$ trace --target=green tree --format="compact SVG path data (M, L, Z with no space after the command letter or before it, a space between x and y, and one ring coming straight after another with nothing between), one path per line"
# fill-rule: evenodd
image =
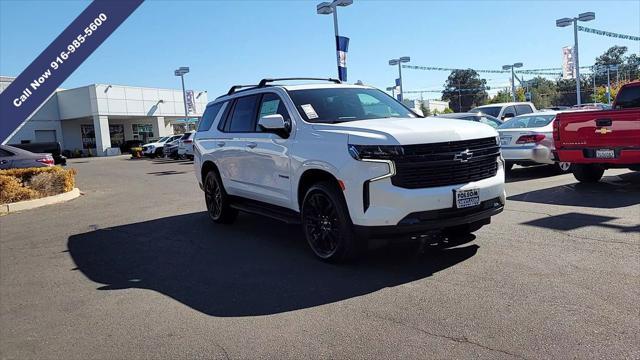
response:
M556 81L556 88L557 92L554 101L550 104L555 105L571 106L577 104L576 93L576 83L575 79L563 79L561 78ZM593 86L588 83L588 79L582 78L581 85L581 96L582 102L586 102L592 98Z
M447 114L449 113L453 113L453 110L450 108L448 107L444 109L443 113Z
M556 99L557 95L557 89L556 82L553 81L540 76L539 76L528 81L529 87L529 91L531 92L532 100L536 108L540 109L547 108L553 105Z
M610 72L611 82L613 83L618 79L627 81L640 78L640 59L637 54L630 54L626 57L625 55L629 49L625 46L617 46L617 45L610 48L595 59L595 65L601 67L601 69L596 75L596 85L607 85L607 71L604 69L608 66L617 66L617 73L614 69ZM593 78L591 78L591 82L593 85Z
M442 96L442 100L449 101L449 106L456 112L463 112L485 102L487 98L487 94L485 90L486 86L486 80L481 78L477 72L471 69L457 70L452 71L444 85L445 89Z
M489 103L493 104L496 103L512 102L511 92L506 90L500 90L494 97L493 96L489 102Z
M595 65L611 65L622 64L626 59L625 54L629 49L625 46L616 46L611 47L601 55L595 59Z

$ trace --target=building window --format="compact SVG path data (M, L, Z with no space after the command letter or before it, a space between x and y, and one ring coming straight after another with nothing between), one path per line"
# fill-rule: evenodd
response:
M153 128L151 124L134 124L132 125L133 135L134 139L141 140L147 143L149 139L154 137L153 132Z
M96 148L96 143L94 127L93 125L81 125L81 133L83 148L85 149L89 149Z
M109 125L110 136L111 146L113 147L117 147L121 146L124 142L124 125L120 124L117 124L113 125Z

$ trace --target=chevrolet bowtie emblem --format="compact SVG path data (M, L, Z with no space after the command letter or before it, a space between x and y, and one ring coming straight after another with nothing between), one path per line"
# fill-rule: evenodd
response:
M603 134L611 133L612 131L612 130L605 128L599 128L601 129L597 129L596 128L595 133L599 133L605 135Z

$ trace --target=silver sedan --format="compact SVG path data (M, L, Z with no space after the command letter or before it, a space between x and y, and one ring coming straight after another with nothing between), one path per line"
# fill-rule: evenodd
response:
M54 160L51 154L39 153L34 153L14 147L5 145L0 145L0 169L21 168L37 167L54 166Z
M564 162L556 162L553 158L553 151L555 148L553 138L553 123L558 112L552 111L547 111L517 116L505 122L497 128L500 136L502 154L508 170L515 164L526 166L542 164L555 164L560 172L568 172L572 164Z

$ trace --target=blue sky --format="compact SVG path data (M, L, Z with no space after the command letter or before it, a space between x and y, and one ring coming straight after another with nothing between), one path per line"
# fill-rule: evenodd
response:
M332 18L315 14L316 1L147 1L62 85L67 88L96 83L106 83L156 87L180 87L179 79L173 76L173 70L180 66L191 66L191 72L186 79L188 88L208 90L210 100L234 84L254 83L264 77L309 76L337 77ZM583 25L599 29L634 35L640 35L640 1L380 1L354 0L354 5L339 9L340 33L351 38L348 59L349 82L358 80L382 88L392 85L398 70L386 64L389 58L411 55L413 65L491 69L498 69L504 64L520 61L528 68L561 67L561 47L573 44L572 28L555 28L555 19L588 11L596 11L596 20ZM81 1L22 1L0 0L0 75L17 76L89 3ZM612 45L627 45L635 53L640 52L640 43L579 32L581 65L591 65L595 57ZM404 69L404 89L440 89L449 73ZM484 74L492 87L503 86L509 81L506 74Z

